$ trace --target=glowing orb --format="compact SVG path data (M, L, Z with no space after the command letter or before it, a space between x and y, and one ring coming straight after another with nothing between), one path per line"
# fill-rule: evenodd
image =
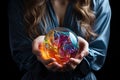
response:
M68 60L72 57L75 57L79 50L79 45L77 35L69 29L62 27L58 27L52 30L47 33L44 39L44 49L43 47L39 48L43 50L42 51L43 57L47 59L48 58L55 58L58 63L61 64L66 63L64 62L70 61Z

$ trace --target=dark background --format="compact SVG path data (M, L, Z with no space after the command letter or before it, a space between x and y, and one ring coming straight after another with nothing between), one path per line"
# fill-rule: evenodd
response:
M119 60L118 55L119 57L119 21L118 23L119 19L118 12L120 11L117 11L119 8L118 2L114 2L117 0L110 0L110 3L112 11L111 28L111 33L110 40L109 44L108 53L105 64L104 65L100 71L96 72L95 71L97 78L98 76L98 80L107 80L111 79L116 80L117 78L117 73L119 73L118 66ZM13 80L20 80L20 78L22 75L19 71L19 70L15 63L12 59L10 53L9 44L8 29L8 25L7 10L7 6L8 2L9 1L5 0L4 1L0 3L1 4L0 9L1 7L0 12L1 10L0 14L1 12L0 19L1 19L0 22L1 23L0 26L0 80L8 80L6 79Z

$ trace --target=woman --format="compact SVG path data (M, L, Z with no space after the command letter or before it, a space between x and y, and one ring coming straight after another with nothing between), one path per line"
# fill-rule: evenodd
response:
M111 11L110 7L109 2L108 0L11 0L8 7L9 25L9 30L10 46L13 58L18 65L20 69L20 70L25 72L24 77L23 75L22 80L96 80L96 78L93 72L91 71L97 71L101 69L105 61L109 41L110 27ZM76 33L78 37L80 45L82 45L82 49L81 49L79 54L74 58L70 58L69 62L67 63L63 66L56 62L55 58L47 59L47 60L42 57L40 51L38 47L43 41L46 33L47 34L51 29L53 29L57 27L65 27L70 29Z

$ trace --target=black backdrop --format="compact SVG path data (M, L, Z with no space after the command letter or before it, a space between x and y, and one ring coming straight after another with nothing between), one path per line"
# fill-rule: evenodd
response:
M98 80L106 80L111 79L116 80L118 69L119 57L118 59L119 53L119 41L118 43L119 39L118 40L119 36L119 21L118 23L119 19L118 12L117 10L119 10L119 5L115 1L117 0L110 0L111 7L112 11L111 28L111 32L110 41L109 45L107 58L105 63L103 67L100 71L96 72L95 71L97 78L98 76ZM22 76L18 69L18 68L12 59L10 53L9 46L8 33L9 35L8 31L8 27L7 10L7 6L8 2L9 1L5 0L1 2L0 11L1 11L0 14L1 12L0 19L1 19L0 22L1 22L0 27L0 74L1 72L0 77L0 79L3 80L8 80L6 79L15 80L20 80L21 75Z

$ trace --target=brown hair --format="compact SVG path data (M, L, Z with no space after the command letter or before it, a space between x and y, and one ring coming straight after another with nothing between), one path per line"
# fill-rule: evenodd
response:
M41 21L45 22L43 23L46 24L45 15L46 17L46 1L48 0L25 0L25 11L24 16L26 25L26 29L28 34L31 38L34 38L38 36L39 35L38 28L37 30L39 22ZM77 13L82 16L82 18L80 22L82 32L84 33L86 40L88 40L91 36L96 37L96 33L93 32L92 28L95 18L95 16L91 8L91 0L74 0L75 1L75 3L74 8ZM72 0L70 0L72 1L74 1ZM46 29L46 26L45 27ZM33 36L34 35L36 36Z

